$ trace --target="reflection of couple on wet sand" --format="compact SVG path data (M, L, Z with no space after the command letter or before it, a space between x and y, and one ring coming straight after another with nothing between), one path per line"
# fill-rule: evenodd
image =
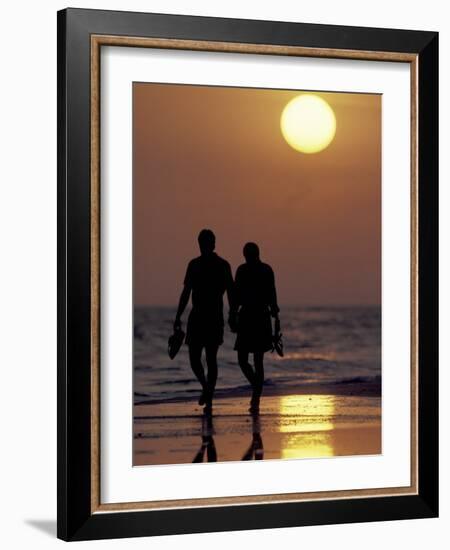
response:
M204 462L206 457L206 462L217 462L218 458L213 435L214 437L213 419L212 415L206 414L202 416L202 439L201 446L195 455L192 463L199 463ZM245 452L241 460L245 461L252 460L262 460L264 457L264 451L261 433L260 418L258 414L252 414L252 438L250 446Z
M243 251L246 262L238 267L234 281L229 263L215 253L215 236L211 230L205 229L200 232L198 239L201 255L189 262L174 324L175 334L181 333L181 317L192 294L192 308L187 322L186 339L191 367L202 387L202 392L198 403L205 406L204 411L208 414L212 412L212 404L217 378L217 355L219 347L223 342L224 328L223 305L223 296L226 291L229 305L229 329L237 335L234 348L237 352L240 368L252 387L252 394L249 411L253 413L258 413L264 378L264 353L273 349L274 345L271 317L278 323L278 311L274 275L271 267L260 260L258 246L254 243L247 243L244 247ZM203 349L205 353L207 369L206 376L202 362ZM253 366L249 362L249 354L253 354Z

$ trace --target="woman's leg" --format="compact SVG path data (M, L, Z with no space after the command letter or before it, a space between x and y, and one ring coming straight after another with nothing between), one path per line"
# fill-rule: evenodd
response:
M264 380L264 366L263 364L264 352L254 352L254 362L255 370L253 388L253 392L251 400L250 412L255 413L259 412L260 399L262 392Z
M263 362L264 356L264 352L255 352L254 355L255 377L254 388L256 392L260 395L262 394L264 379L264 366Z
M253 388L255 377L252 366L248 362L249 355L248 351L238 350L238 361L241 369L244 375L252 386Z

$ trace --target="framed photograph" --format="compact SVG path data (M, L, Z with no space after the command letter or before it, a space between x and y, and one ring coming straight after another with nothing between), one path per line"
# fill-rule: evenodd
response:
M433 517L438 515L438 251L438 34L431 32L73 9L58 12L58 537L77 540Z

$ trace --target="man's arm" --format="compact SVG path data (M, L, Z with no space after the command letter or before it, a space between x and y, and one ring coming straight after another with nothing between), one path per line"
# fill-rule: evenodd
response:
M179 328L181 324L181 317L185 309L188 304L191 292L191 287L185 284L180 296L179 303L174 324L174 328Z
M230 265L227 263L226 284L226 290L230 313L237 311L235 292L235 285L234 283Z
M181 324L181 317L189 301L192 288L192 263L190 263L187 269L184 281L184 286L180 296L179 302L175 319L174 326L175 329L180 328Z

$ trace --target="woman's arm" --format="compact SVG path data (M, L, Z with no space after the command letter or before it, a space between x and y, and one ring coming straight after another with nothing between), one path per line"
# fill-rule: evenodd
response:
M240 299L240 284L239 267L236 272L235 279L232 283L232 289L230 294L228 294L229 306L230 305L228 322L231 332L237 332L237 313L239 308L241 304ZM231 294L231 302L230 300L230 296ZM232 275L231 278L232 281Z
M269 306L272 317L278 318L278 314L280 310L277 301L277 295L275 281L275 277L272 268L270 268L270 275L269 279L270 283L269 288Z

